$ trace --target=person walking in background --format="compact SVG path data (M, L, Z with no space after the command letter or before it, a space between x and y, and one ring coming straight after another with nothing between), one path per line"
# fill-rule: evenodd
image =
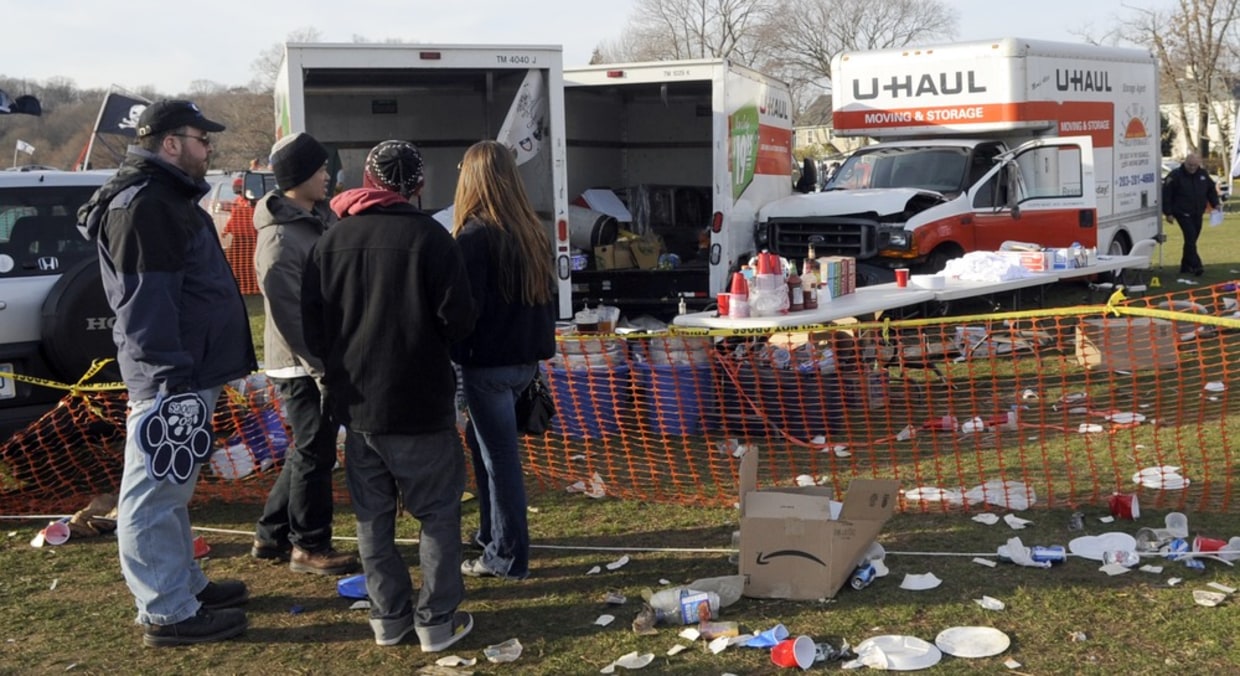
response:
M254 257L257 235L254 219L255 209L251 202L246 196L242 187L235 184L236 197L230 210L228 219L220 236L220 242L239 289L243 295L255 295L260 293L254 267ZM240 183L243 179L237 178L235 182Z
M123 471L118 498L117 538L122 572L137 605L137 622L144 625L144 645L158 647L218 641L244 633L248 618L238 606L249 598L245 583L235 580L209 581L193 557L192 535L187 507L195 487L201 463L209 457L212 445L211 416L223 385L257 369L246 309L218 243L211 218L197 203L210 190L205 178L212 150L210 132L224 131L224 125L208 120L194 103L182 100L162 100L148 106L138 120L137 145L130 147L121 168L79 211L80 226L89 238L97 240L104 290L116 317L113 333L118 349L117 359L129 396Z
M1162 209L1168 223L1175 219L1183 233L1184 241L1182 257L1179 272L1199 276L1204 274L1203 264L1198 252L1197 242L1202 230L1203 215L1208 205L1215 209L1220 209L1220 200L1214 182L1207 172L1201 169L1201 161L1198 153L1190 152L1179 166L1169 172L1163 182Z
M518 581L529 575L529 540L526 515L527 507L514 407L516 398L534 379L540 361L554 354L553 251L550 240L528 199L511 151L496 141L482 141L468 149L461 164L454 204L453 233L463 254L479 316L473 335L452 348L453 360L461 366L464 392L470 418L466 434L476 475L481 525L474 539L483 549L482 556L461 563L462 574L473 576L494 576Z
M358 545L371 604L370 621L378 645L396 645L414 630L425 653L445 650L471 631L474 618L458 608L465 596L461 572L461 496L464 489L464 454L456 427L455 382L448 345L464 338L474 327L475 311L460 250L443 226L410 204L423 188L423 161L415 145L402 141L384 141L369 151L362 188L341 192L330 204L341 220L317 242L304 273L302 299L305 336L311 353L323 360L326 387L334 413L348 428L345 456L346 475L357 521ZM421 523L419 551L423 584L415 608L410 573L395 544L396 519L401 505Z
M285 136L272 147L271 156L277 189L262 197L254 209L258 234L254 263L265 306L266 324L264 334L265 369L282 398L294 443L257 523L251 555L260 559L288 560L291 571L335 576L353 572L359 567L355 555L335 551L332 544L333 499L331 474L336 461L336 440L339 425L325 405L320 383L323 373L322 361L309 353L304 340L300 299L303 267L316 241L336 218L327 204L327 149L310 135L302 133Z

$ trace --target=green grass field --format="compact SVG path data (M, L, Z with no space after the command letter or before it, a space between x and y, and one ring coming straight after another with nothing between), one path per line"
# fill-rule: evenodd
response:
M421 654L415 642L387 649L374 645L363 611L351 611L335 591L335 579L292 574L286 568L252 560L247 554L259 504L194 503L194 525L233 532L206 532L213 553L205 565L209 576L242 578L251 586L250 629L241 639L201 647L155 650L142 648L131 599L119 572L114 538L73 540L61 547L32 548L27 544L41 523L19 520L6 524L0 550L0 673L453 673L590 674L628 652L654 653L651 674L766 674L783 671L770 663L768 651L735 647L715 656L700 639L679 655L667 657L680 628L662 627L655 636L638 636L630 629L642 588L735 572L725 553L738 516L733 508L697 508L609 498L595 500L554 490L536 490L531 482L532 575L522 583L467 579L466 609L475 614L476 627L451 653L480 660L477 666L459 671L432 670L436 656ZM1240 663L1240 621L1234 596L1215 609L1195 605L1191 592L1212 581L1240 588L1240 572L1213 560L1200 573L1171 560L1149 561L1164 567L1161 573L1134 571L1111 578L1098 570L1099 563L1075 558L1048 571L1006 564L990 569L971 562L1018 535L1026 545L1068 544L1069 510L1034 509L1021 514L1035 523L1016 533L1002 523L987 527L962 514L905 514L890 520L879 539L888 551L889 576L860 592L845 590L829 603L743 599L720 615L756 632L781 622L793 633L824 641L856 643L879 634L911 634L931 642L940 631L956 625L992 625L1011 636L1012 646L1001 656L972 660L944 656L937 673L997 673L1009 657L1023 664L1012 673L1232 673ZM1240 278L1239 216L1231 215L1224 226L1204 232L1205 284ZM1162 526L1165 510L1150 510L1136 523L1101 524L1105 506L1084 506L1087 534ZM1190 532L1225 538L1240 534L1234 514L1188 513ZM1179 230L1170 225L1159 276L1165 290L1177 287ZM525 651L515 664L488 665L482 649L511 638L519 638ZM898 588L904 575L930 572L944 581L938 588L920 593ZM1055 303L1082 303L1086 289L1076 284L1056 290ZM352 536L354 527L347 505L337 509L336 535ZM633 560L617 570L587 576L588 569L616 560L625 553ZM984 594L1004 601L1005 611L987 611L973 602ZM472 532L478 518L475 504L466 502L464 532ZM619 607L605 606L603 596L614 589L629 599ZM417 524L405 517L400 536L414 539ZM604 612L616 620L604 628L593 623ZM410 564L416 563L416 545L402 550ZM338 495L344 496L343 477L338 472ZM261 319L254 336L261 341ZM712 551L675 552L671 548Z

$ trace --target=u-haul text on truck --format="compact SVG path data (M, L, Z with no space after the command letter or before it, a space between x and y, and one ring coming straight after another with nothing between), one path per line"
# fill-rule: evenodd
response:
M883 141L854 152L819 193L793 196L768 205L760 212L759 245L786 256L801 257L811 237L821 237L817 251L856 256L874 271L918 264L932 271L967 251L996 249L1006 240L1034 242L1053 248L1077 243L1112 253L1126 253L1137 240L1161 237L1157 68L1152 54L1139 50L1006 38L991 41L841 54L833 61L833 120L836 135L869 137Z

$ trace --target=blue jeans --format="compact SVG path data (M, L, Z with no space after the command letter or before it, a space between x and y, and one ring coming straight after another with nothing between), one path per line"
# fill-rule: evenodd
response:
M464 458L456 429L417 435L347 433L345 470L357 522L358 548L366 577L367 591L371 601L370 619L377 638L391 637L406 629L412 621L417 626L435 626L451 621L465 594L460 567L462 545L460 537L461 512L460 501L464 485ZM416 610L412 602L413 587L409 571L395 544L395 525L401 504L420 524L419 560L423 579Z
M136 443L138 418L154 404L154 399L129 401L123 472L118 499L117 537L122 573L138 607L137 622L143 624L170 625L194 616L201 606L195 596L206 587L208 580L193 557L193 538L187 506L193 494L201 465L197 466L188 480L181 485L168 479L154 480L148 476L145 465L146 455ZM222 387L197 392L212 413Z
M256 538L266 543L279 545L288 542L308 552L315 553L331 549L333 510L332 471L336 461L336 446L338 426L330 412L325 409L320 390L314 378L305 376L296 378L272 378L283 401L292 433L292 445L280 474L270 492L263 513L256 525Z
M479 501L480 525L476 540L485 547L482 562L488 569L502 576L525 578L529 571L529 539L527 521L527 505L514 408L516 398L534 378L537 363L500 367L462 367L463 388L468 406L470 422L466 436L473 460Z

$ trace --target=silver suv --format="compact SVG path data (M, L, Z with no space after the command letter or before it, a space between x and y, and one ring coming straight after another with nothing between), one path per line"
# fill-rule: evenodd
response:
M53 171L0 172L0 370L74 384L86 372L94 358L115 356L111 332L114 317L103 293L96 249L76 228L76 211L114 171L65 172ZM66 392L0 377L0 442L51 408ZM102 376L109 381L119 380L119 372L113 367Z

